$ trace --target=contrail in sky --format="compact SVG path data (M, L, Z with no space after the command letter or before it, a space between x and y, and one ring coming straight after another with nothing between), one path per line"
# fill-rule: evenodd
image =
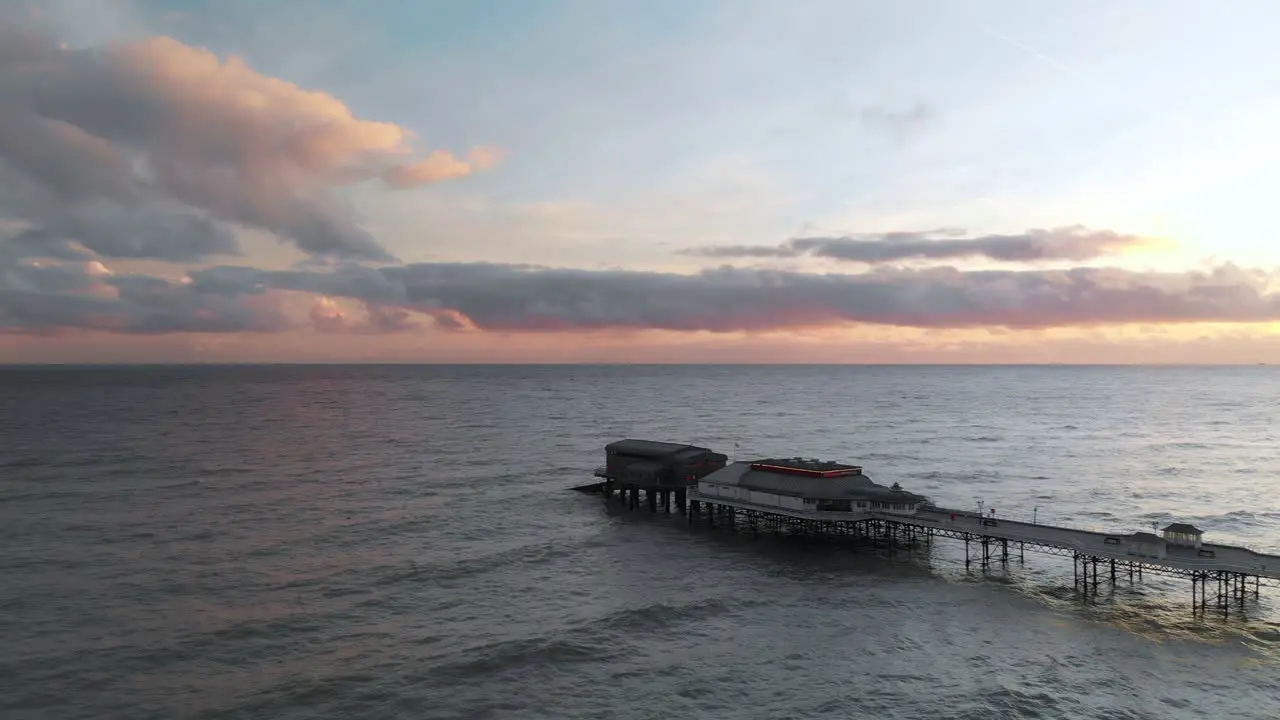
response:
M988 35L1005 42L1040 60L1068 73L1075 75L1077 74L1075 70L1053 58L1029 47L1005 35L983 27L978 27L980 31Z

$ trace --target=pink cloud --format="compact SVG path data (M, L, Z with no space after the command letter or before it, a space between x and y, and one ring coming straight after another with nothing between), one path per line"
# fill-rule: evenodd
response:
M414 164L394 166L383 174L383 180L388 186L398 189L404 189L464 177L480 171L490 169L500 161L501 155L497 149L484 147L471 150L465 160L456 157L447 151L436 150L425 159Z
M353 317L335 300L326 296L319 296L313 303L308 315L312 328L321 333L380 334L395 333L418 329L421 324L412 320L410 312L401 308L385 306L369 302L363 303L365 314L363 318Z
M331 196L334 187L382 179L389 187L404 188L461 177L494 167L501 154L493 148L475 148L462 159L443 149L421 155L415 135L404 126L360 118L338 97L262 74L237 57L225 57L164 37L93 49L66 49L39 33L0 29L0 149L0 217L32 223L47 242L77 240L98 255L187 259L235 252L234 241L214 224L200 231L199 223L227 222L269 230L313 254L364 259L392 259ZM179 223L195 229L204 239L174 248L160 239L133 248L113 237L113 229L138 217L141 209L169 227Z

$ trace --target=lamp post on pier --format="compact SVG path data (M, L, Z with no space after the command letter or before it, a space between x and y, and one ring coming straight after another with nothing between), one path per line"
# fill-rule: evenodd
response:
M1037 524L1037 521L1038 507L1033 507L1033 524Z

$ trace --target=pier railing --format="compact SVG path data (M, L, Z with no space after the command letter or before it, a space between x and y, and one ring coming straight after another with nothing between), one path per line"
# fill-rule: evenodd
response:
M1055 521L1047 522L1042 518L1033 521L1000 514L985 516L980 516L972 510L959 511L955 509L933 506L921 509L941 513L956 513L957 519L966 518L975 522L979 520L996 520L1001 526L1012 525L1058 529L1115 537L1128 535L1140 531L1150 531L1150 524L1140 528L1135 524L1133 529L1121 529L1091 525L1085 525L1069 521L1063 522ZM1280 548L1270 548L1229 539L1229 543L1212 543L1208 542L1204 544L1247 551L1261 557L1270 557L1280 552Z
M1246 566L1228 560L1198 556L1193 558L1171 557L1160 558L1127 553L1122 546L1097 547L1096 543L1089 543L1073 538L1053 538L1009 529L1016 521L1006 521L1001 525L989 526L978 523L958 525L943 521L906 515L873 512L869 514L879 520L943 529L1023 543L1069 549L1080 553L1102 557L1136 561L1191 570L1215 571L1219 570L1239 572L1245 570L1265 573L1270 577L1280 577L1280 566L1268 570L1264 562L1276 558L1239 546L1211 545L1217 547L1250 554L1258 565ZM1055 525L1043 525L1047 530L1081 532L1076 529ZM1104 537L1123 537L1123 533L1086 531ZM1025 523L1031 527L1038 526Z

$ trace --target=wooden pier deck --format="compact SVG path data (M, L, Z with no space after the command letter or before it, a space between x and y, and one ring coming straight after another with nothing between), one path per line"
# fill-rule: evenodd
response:
M1124 550L1125 532L1110 533L994 518L979 517L973 511L934 507L908 515L878 512L812 512L794 511L718 497L703 496L690 490L688 501L712 505L730 506L738 509L780 515L813 522L861 522L874 520L932 530L934 535L959 539L986 539L1014 542L1040 550L1060 551L1051 554L1069 555L1077 553L1099 558L1138 563L1180 574L1207 572L1229 572L1256 576L1280 586L1280 555L1269 555L1238 546L1204 543L1198 548L1168 545L1165 558L1138 556Z
M1105 559L1141 562L1146 565L1180 573L1211 572L1228 572L1252 575L1280 582L1280 556L1262 554L1247 548L1204 542L1199 548L1168 544L1164 558L1139 557L1124 550L1124 540L1129 533L1109 533L997 518L992 525L990 519L977 517L975 513L939 508L919 511L906 518L877 515L882 519L889 519L939 531L953 530L1050 549L1058 549ZM950 519L953 513L957 516L954 521Z
M808 533L858 535L890 544L931 544L934 537L964 541L966 567L975 562L986 568L995 563L1008 564L1011 549L1021 555L1027 550L1073 558L1075 586L1087 595L1095 592L1108 577L1113 585L1124 571L1132 580L1145 572L1191 579L1194 608L1214 607L1227 615L1233 605L1243 610L1247 596L1259 597L1260 587L1280 587L1280 557L1237 546L1208 543L1196 547L1167 544L1163 557L1134 553L1126 542L1131 532L1110 533L980 516L972 511L930 506L915 513L799 511L755 504L734 499L701 495L691 489L687 495L689 523L703 515L712 526L719 519L730 526L744 526L752 529L793 530ZM973 545L981 555L970 556Z
M981 539L1007 541L1060 555L1082 554L1097 558L1139 563L1179 574L1226 572L1256 576L1280 587L1280 555L1269 555L1243 547L1205 542L1198 548L1169 545L1164 558L1134 555L1124 549L1125 532L1111 533L997 518L980 517L972 511L937 507L921 510L911 515L877 512L809 512L795 511L719 497L702 496L690 489L687 493L687 501L716 505L822 523L855 523L873 520L911 526L932 531L934 535L959 539ZM607 484L601 481L578 486L574 490L591 493L602 493Z

